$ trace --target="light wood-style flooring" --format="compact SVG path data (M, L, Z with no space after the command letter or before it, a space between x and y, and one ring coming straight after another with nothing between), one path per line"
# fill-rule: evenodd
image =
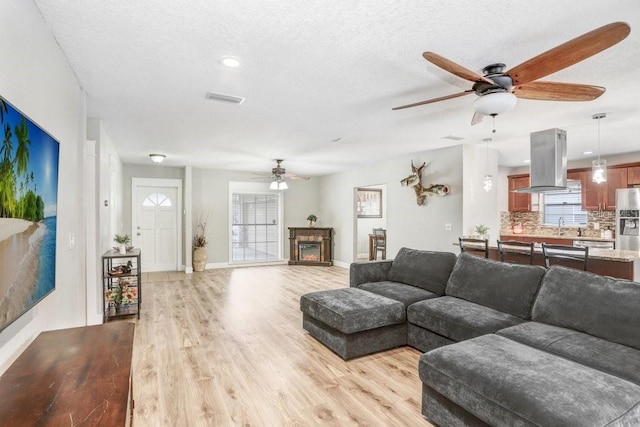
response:
M317 267L277 265L271 266L219 269L187 275L183 273L151 273L144 275L141 318L128 320L136 323L133 363L134 426L351 426L430 426L420 415L421 385L416 371L420 352L408 346L345 362L302 330L302 315L299 309L299 297L307 292L348 286L348 270L338 267Z

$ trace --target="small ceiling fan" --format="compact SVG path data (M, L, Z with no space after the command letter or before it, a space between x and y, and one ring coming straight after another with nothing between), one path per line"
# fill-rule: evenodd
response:
M283 159L275 159L276 163L276 167L272 168L271 174L265 173L264 174L258 173L254 173L261 176L252 179L263 180L271 180L270 189L287 189L288 187L286 183L286 179L297 180L309 180L310 178L306 176L291 174L286 173L286 169L281 166Z
M534 57L506 71L503 63L491 64L483 68L481 75L433 52L423 52L423 58L450 73L474 83L472 88L466 91L392 108L398 110L438 102L474 93L479 97L474 103L475 112L471 124L478 124L484 116L494 116L509 111L515 107L517 98L552 101L588 101L596 99L606 91L604 87L581 84L540 81L538 79L573 65L620 42L630 33L629 24L622 22L615 22L598 28L573 39Z

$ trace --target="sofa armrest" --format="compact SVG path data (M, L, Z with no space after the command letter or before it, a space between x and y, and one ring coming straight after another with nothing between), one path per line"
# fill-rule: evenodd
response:
M386 261L366 262L361 262L351 263L350 268L350 287L356 287L364 283L384 281L388 280L388 275L392 264L392 260L384 260Z

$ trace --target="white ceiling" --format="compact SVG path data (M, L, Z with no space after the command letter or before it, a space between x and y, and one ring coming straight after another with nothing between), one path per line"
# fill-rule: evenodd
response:
M556 127L567 130L569 160L585 158L583 150L597 151L597 122L590 116L605 111L609 116L601 122L602 154L640 151L640 3L636 0L592 0L570 1L548 0L513 1L351 0L309 0L301 2L258 0L109 0L35 0L88 96L88 116L101 119L124 163L149 164L148 153L166 153L166 165L268 172L278 157L290 173L322 175L393 156L463 143L479 143L492 136L491 146L499 150L501 165L518 166L528 157L530 132ZM616 20L629 23L632 33L622 42L578 64L543 79L605 86L608 92L595 101L578 103L520 100L513 111L497 117L493 135L491 119L471 127L473 95L394 112L391 107L469 90L471 83L444 72L422 58L422 51L433 51L475 71L498 61L511 67L586 32ZM208 90L247 98L241 106L204 99ZM237 70L223 67L217 61L223 55L237 56L243 63ZM465 138L458 142L442 138L449 135Z

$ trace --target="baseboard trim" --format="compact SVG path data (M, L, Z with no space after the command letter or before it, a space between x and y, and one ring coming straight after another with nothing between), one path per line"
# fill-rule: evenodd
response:
M342 262L343 261L334 260L333 263L336 266L343 268L348 268L350 267L350 263Z

